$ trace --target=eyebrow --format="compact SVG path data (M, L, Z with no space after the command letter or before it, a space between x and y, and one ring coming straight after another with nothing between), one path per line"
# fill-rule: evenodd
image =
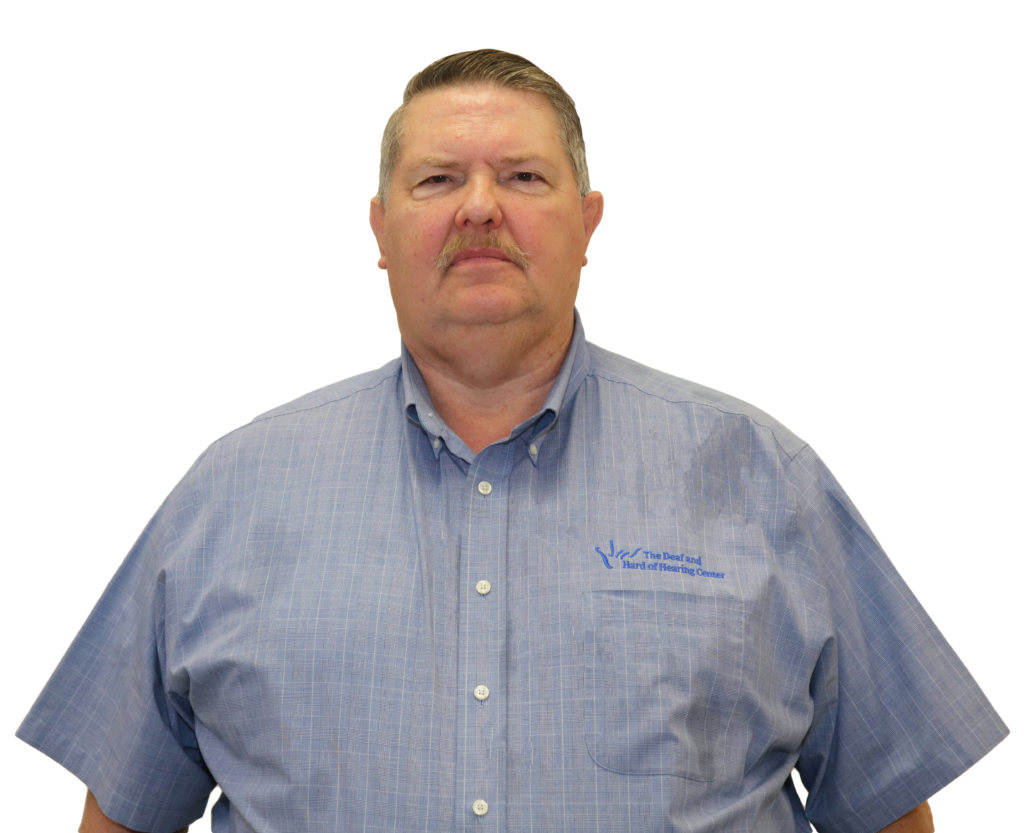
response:
M423 158L415 167L415 169L430 168L451 169L459 166L458 161L450 158L429 156ZM534 161L546 161L545 157L539 154L533 153L521 155L501 157L498 161L503 165L518 165Z
M438 157L428 156L419 161L415 167L416 169L425 168L437 168L448 169L456 167L458 163L453 159Z
M503 157L499 160L502 164L509 165L518 165L529 162L536 161L547 161L544 157L538 154L528 154L524 155L509 157Z

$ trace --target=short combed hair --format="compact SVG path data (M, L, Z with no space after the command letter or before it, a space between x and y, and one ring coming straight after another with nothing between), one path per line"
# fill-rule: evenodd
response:
M493 49L482 49L449 55L434 62L412 77L405 88L402 105L392 114L385 129L381 145L378 199L385 204L396 164L401 153L405 116L409 104L416 95L429 91L451 87L484 84L543 95L551 104L555 112L563 148L571 167L581 197L590 192L590 185L581 124L573 100L555 79L522 56Z

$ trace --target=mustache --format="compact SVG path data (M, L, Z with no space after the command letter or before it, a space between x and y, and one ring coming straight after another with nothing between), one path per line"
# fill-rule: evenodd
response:
M435 262L435 267L438 273L443 276L451 265L455 255L464 250L471 248L490 248L498 250L510 261L525 272L529 265L529 255L513 242L504 240L491 231L482 236L476 235L460 235L449 242L439 255Z

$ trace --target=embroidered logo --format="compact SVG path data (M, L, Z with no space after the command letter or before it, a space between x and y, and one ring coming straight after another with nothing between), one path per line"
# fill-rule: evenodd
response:
M695 577L722 579L726 573L703 570L702 556L690 556L683 553L676 554L665 551L659 552L645 550L637 548L631 552L629 548L617 549L613 540L609 540L609 553L604 552L599 546L595 546L595 552L600 555L605 568L614 570L614 562L619 563L621 569L636 569L650 571L680 573Z
M623 559L624 557L629 558L634 558L642 549L638 548L631 554L627 554L628 550L621 550L616 552L614 541L610 540L610 544L609 548L611 555L606 555L599 547L595 547L595 551L602 557L605 567L609 569L613 569L612 563L608 560L611 558Z

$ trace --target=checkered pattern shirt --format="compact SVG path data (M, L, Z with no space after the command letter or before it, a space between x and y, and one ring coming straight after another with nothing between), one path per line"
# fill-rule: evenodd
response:
M211 445L149 523L21 727L18 735L73 771L91 788L108 817L141 831L173 831L201 816L215 783L224 791L212 814L214 831L580 831L808 831L874 832L939 790L1002 739L1007 729L890 563L860 515L811 448L766 414L727 396L636 364L585 342L580 320L562 371L541 412L476 455L440 419L410 355L277 408ZM806 809L793 789L794 767L810 792Z

